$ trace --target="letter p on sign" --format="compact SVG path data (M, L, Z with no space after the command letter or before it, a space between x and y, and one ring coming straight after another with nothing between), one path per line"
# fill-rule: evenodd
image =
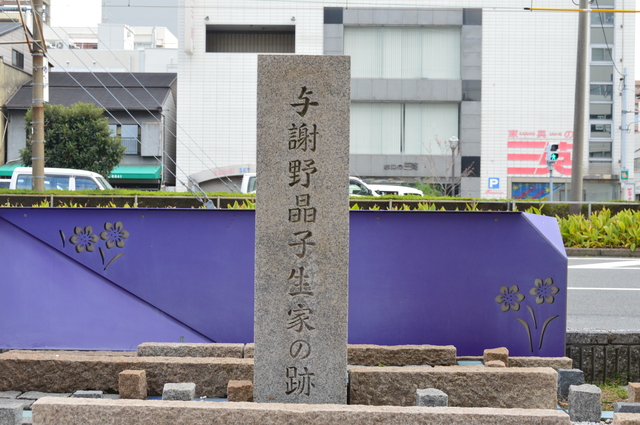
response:
M500 186L500 179L498 178L488 178L488 188L491 189L498 189Z

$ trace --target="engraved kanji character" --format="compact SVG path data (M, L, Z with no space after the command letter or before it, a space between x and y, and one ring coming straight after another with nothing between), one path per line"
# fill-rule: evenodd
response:
M289 281L293 280L293 290L289 291L289 294L293 296L302 295L313 295L313 292L310 291L310 285L307 279L309 279L309 275L305 273L304 268L305 267L293 268L288 278Z
M309 357L311 353L311 349L310 345L307 341L301 340L296 340L290 347L290 354L293 359L300 358L298 359L303 360Z
M287 382L285 394L290 395L296 392L308 396L310 395L311 388L316 386L312 383L312 379L316 374L309 372L307 367L302 367L303 371L299 373L297 367L287 367L286 372Z
M309 188L310 182L310 175L316 173L318 169L313 165L315 165L315 161L311 159L302 161L298 160L294 160L289 162L289 177L291 181L288 186L292 187L301 182L303 173L304 173L305 182L300 185L306 188Z
M302 110L295 112L302 117L304 117L308 110L309 106L317 106L320 104L317 102L311 102L309 97L305 95L309 95L313 94L313 91L308 90L306 86L303 86L300 94L297 99L304 101L301 103L295 103L289 104L295 108L301 106L302 106Z
M304 222L309 223L315 222L316 216L316 207L309 207L310 201L310 194L304 194L302 195L296 195L296 208L289 209L289 222L298 222L302 219Z
M316 246L315 242L310 242L312 241L307 242L307 238L308 239L312 237L312 231L299 231L292 234L299 237L300 242L291 243L287 244L292 247L296 246L300 246L301 248L300 252L295 254L297 256L300 258L304 258L306 254L306 246Z
M287 324L287 329L292 329L298 333L302 332L305 328L308 330L313 330L316 328L307 323L310 319L310 315L313 314L313 310L306 308L304 304L300 303L301 304L297 304L297 308L291 309L286 313L290 318Z
M293 123L292 126L289 130L289 150L297 150L299 149L306 152L307 150L314 151L316 150L316 138L318 133L316 124L313 124L311 132L309 132L309 129L306 124L303 124L298 127Z

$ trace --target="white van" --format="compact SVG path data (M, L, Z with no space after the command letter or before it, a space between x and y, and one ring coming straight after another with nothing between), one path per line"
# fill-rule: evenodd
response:
M380 196L389 195L400 195L398 196L411 195L424 196L424 194L421 190L407 186L387 185L368 184L369 187L377 192Z
M349 192L350 196L380 196L373 190L366 184L361 180L355 177L349 177ZM241 187L241 193L255 193L256 189L256 173L247 173L243 175Z
M100 190L113 189L109 182L101 175L94 172L83 170L52 168L44 168L45 176L45 190L68 190L72 191L85 190ZM9 187L11 189L32 189L32 167L18 167L13 172Z

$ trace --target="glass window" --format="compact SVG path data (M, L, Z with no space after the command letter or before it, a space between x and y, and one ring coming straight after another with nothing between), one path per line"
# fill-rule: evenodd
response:
M18 68L24 68L24 54L15 50L12 50L12 65Z
M612 155L611 154L611 142L599 142L589 141L589 158L611 159Z
M451 135L458 134L458 103L444 103L440 104L424 103L363 103L353 102L351 109L351 124L350 147L352 154L400 154L431 155L448 154L446 143Z
M613 65L590 65L590 81L595 82L613 82Z
M206 42L205 46L206 52L223 53L295 53L295 25L286 25L282 26L268 25L206 25Z
M614 27L605 27L597 26L591 28L591 44L610 44L608 45L614 44Z
M76 182L76 190L95 190L100 189L95 181L92 179L88 177L83 177L79 176L75 178Z
M602 120L607 119L612 119L612 112L613 104L600 104L592 103L589 105L590 111L590 116L589 114L590 119L598 119Z
M611 124L599 123L591 123L590 128L590 137L595 138L611 138Z
M419 78L460 79L460 27L348 27L344 28L344 54L351 56L353 78Z
M613 85L609 84L590 84L590 101L612 101Z
M591 25L614 25L614 13L610 12L591 12Z
M45 176L45 190L69 190L69 182L70 176Z
M603 48L597 47L591 49L592 55L591 60L595 62L612 62L612 49L610 48Z

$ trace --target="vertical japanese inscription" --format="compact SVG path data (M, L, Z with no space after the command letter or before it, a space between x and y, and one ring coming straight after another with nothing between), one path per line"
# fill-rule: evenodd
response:
M346 356L348 249L349 86L350 82L349 58L334 56L258 56L258 131L257 172L260 183L257 193L256 232L256 272L254 400L260 402L325 403L346 403Z

